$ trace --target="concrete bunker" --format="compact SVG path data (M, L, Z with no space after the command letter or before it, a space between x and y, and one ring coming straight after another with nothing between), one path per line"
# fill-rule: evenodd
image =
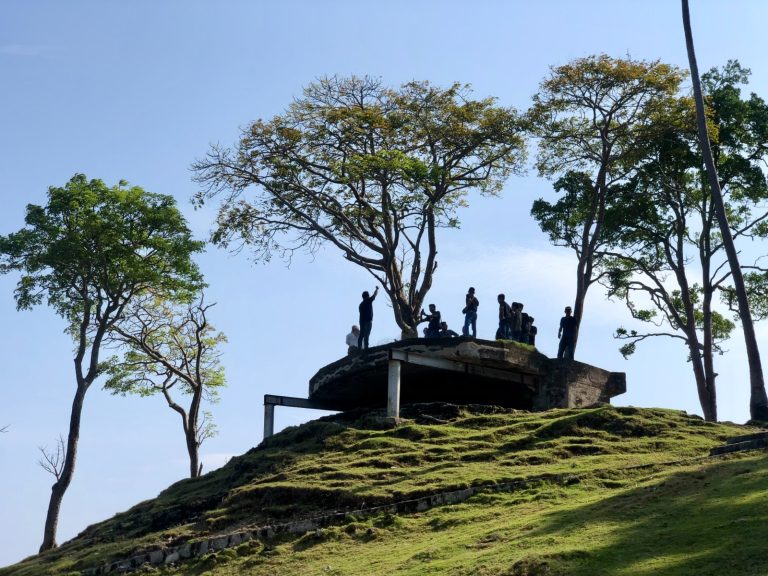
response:
M273 434L274 409L276 405L337 411L359 408L387 408L387 417L398 419L400 404L443 401L458 404L486 404L533 411L541 411L553 408L585 407L608 401L627 390L624 372L611 372L578 361L551 359L529 346L506 340L485 340L466 338L410 339L374 347L340 359L322 368L310 379L307 399L265 394L264 437Z

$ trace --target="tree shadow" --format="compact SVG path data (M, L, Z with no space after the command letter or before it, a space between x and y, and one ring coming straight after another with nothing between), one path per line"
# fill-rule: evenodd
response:
M572 543L577 554L563 553L540 557L543 564L569 575L676 575L719 576L729 574L750 575L767 574L764 555L768 531L768 455L710 462L695 470L682 471L594 503L552 513L528 533L527 538L555 541L567 547ZM596 545L594 540L601 538L603 542Z

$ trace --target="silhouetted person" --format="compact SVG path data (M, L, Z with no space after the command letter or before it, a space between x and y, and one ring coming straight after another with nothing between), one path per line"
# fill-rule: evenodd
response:
M372 296L366 291L362 293L362 301L359 306L359 315L360 333L358 339L358 348L362 350L369 348L369 338L372 327L373 311L372 304L378 292L378 287L377 285Z
M511 308L505 301L505 294L500 294L496 297L499 304L499 327L496 334L497 339L509 339L511 334L510 322L511 320Z
M524 343L528 343L529 329L529 315L522 311L523 305L524 304L520 304L519 310L521 319L521 329L519 337L519 342Z
M440 312L436 310L436 306L434 304L430 304L429 306L430 314L425 314L422 309L420 322L429 321L424 335L428 338L434 338L439 337L441 318Z
M360 328L356 325L351 326L351 331L346 337L346 343L348 347L348 354L352 354L358 350L359 346Z
M448 329L447 322L441 322L440 324L439 337L444 338L454 338L460 336L455 331Z
M564 308L565 316L561 318L558 333L558 338L560 339L557 357L559 359L573 359L574 353L574 341L576 330L576 319L571 315L572 311L570 306Z
M512 339L519 342L521 341L522 327L522 312L523 304L514 301L511 306L510 326L511 338Z
M468 336L470 325L472 330L472 336L476 338L476 331L477 309L479 305L479 301L475 296L475 289L470 287L465 298L465 306L462 312L465 314L465 319L462 331L463 336Z
M537 328L534 324L534 318L529 316L528 318L527 331L527 343L531 345L535 346L535 341L537 332Z

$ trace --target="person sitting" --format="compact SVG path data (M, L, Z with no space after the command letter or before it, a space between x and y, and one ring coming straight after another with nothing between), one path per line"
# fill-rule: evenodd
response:
M452 338L457 337L460 335L453 330L449 330L448 327L447 322L441 322L440 325L439 337L444 338Z
M356 325L351 326L351 331L346 337L346 343L348 347L348 353L350 355L359 350L358 345L360 333L360 328Z
M426 315L422 309L421 316L419 322L429 321L424 335L428 338L435 338L439 337L441 319L441 315L434 304L430 304L429 307L430 313Z

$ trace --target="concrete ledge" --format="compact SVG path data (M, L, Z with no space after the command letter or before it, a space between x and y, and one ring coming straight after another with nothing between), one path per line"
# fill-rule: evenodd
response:
M506 340L494 341L467 338L405 340L371 348L338 360L320 369L310 380L308 399L340 411L356 408L375 408L387 405L387 383L389 361L396 360L402 363L400 404L439 401L460 404L485 404L528 410L580 407L609 402L611 398L626 392L626 378L623 372L612 372L576 361L551 359L529 346Z

